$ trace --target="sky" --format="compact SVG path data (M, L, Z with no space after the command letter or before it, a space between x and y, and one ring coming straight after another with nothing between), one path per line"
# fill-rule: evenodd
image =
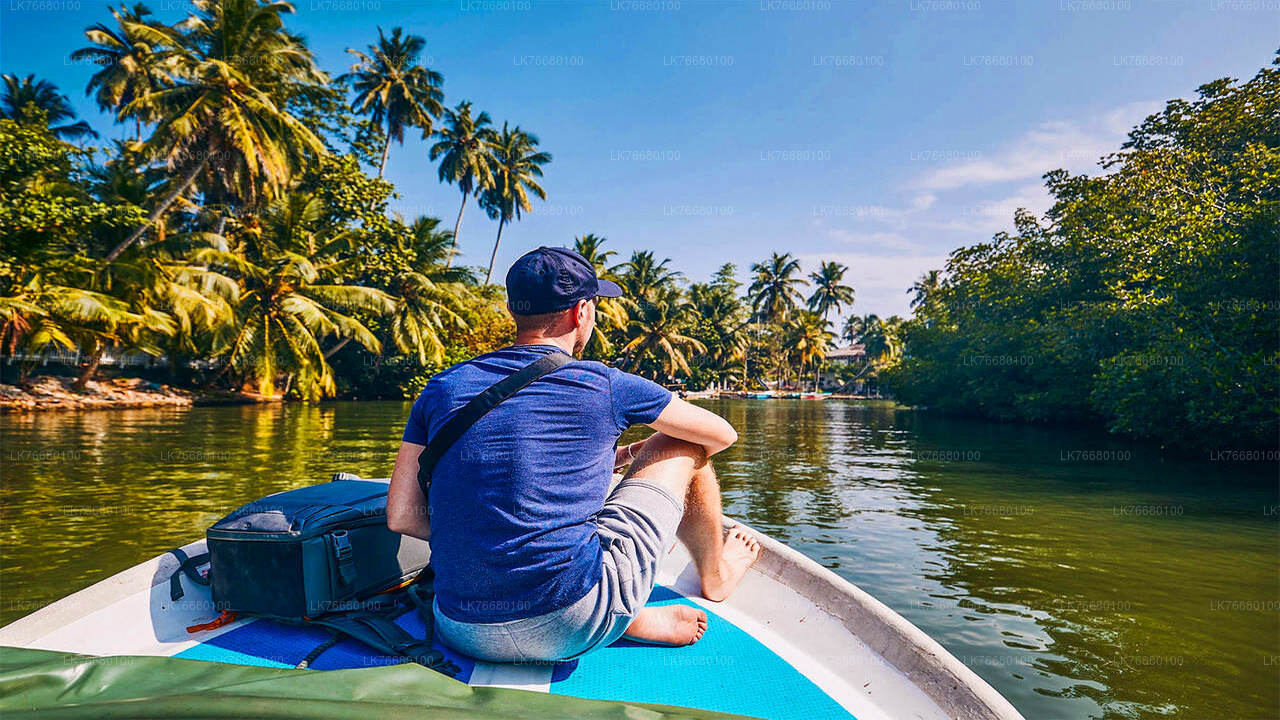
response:
M447 105L464 101L536 134L553 158L543 181L549 199L503 232L494 274L499 280L516 256L540 245L570 245L575 236L595 232L625 259L634 250L651 249L692 280L706 280L724 262L736 263L740 277L775 251L795 254L807 275L824 259L844 263L857 295L853 313L909 314L907 287L924 272L942 267L949 252L1009 229L1018 206L1040 213L1050 205L1040 177L1054 168L1096 173L1098 157L1117 149L1131 127L1173 97L1192 97L1197 86L1221 77L1248 78L1271 61L1280 44L1280 0L910 0L875 2L844 0L559 0L297 0L288 27L305 35L324 69L336 76L351 67L347 48L363 49L396 25L426 38L425 65L444 74ZM109 19L105 3L88 0L0 0L0 67L6 73L34 73L57 84L106 139L126 135L83 94L95 66L72 63L69 53L84 45L83 28ZM391 207L408 217L432 213L452 225L461 200L455 187L441 184L416 132L392 150L386 174L401 194ZM471 202L458 235L465 265L487 265L497 227ZM154 0L148 4L162 21L176 21L190 10L185 0Z

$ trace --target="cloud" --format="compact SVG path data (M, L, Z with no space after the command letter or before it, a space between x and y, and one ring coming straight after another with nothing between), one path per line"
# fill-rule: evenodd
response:
M820 261L836 261L849 267L845 280L855 288L856 298L852 310L846 309L841 315L874 313L884 316L896 314L906 317L910 315L908 288L924 273L931 269L943 269L947 256L943 254L909 253L889 255L855 252L809 253L798 256L805 268L816 267Z
M1117 150L1130 128L1162 106L1158 102L1134 102L1082 121L1045 121L989 155L952 164L927 172L912 183L914 187L932 190L952 190L965 187L1038 178L1050 170L1063 168L1078 172L1095 167L1099 158Z

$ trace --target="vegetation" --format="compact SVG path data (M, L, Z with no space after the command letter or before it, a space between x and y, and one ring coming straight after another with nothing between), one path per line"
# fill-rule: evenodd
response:
M56 86L34 77L3 76L0 112L0 354L17 359L19 382L52 349L79 353L78 387L92 381L107 353L164 357L174 383L299 398L411 396L438 369L510 342L513 330L500 286L491 283L502 231L547 196L541 179L552 158L533 134L460 101L446 107L441 74L420 64L426 40L396 27L359 52L351 71L333 78L318 66L304 39L286 27L292 5L262 0L195 0L192 14L169 26L140 5L110 9L110 21L91 26L74 58L95 63L84 91L134 137L102 147L83 145L96 137ZM1246 82L1222 80L1201 87L1197 100L1173 101L1134 130L1097 177L1054 171L1044 177L1057 202L1043 219L1019 211L1016 232L952 252L946 267L926 273L910 288L912 319L853 314L855 295L839 262L821 262L807 272L790 253L773 253L745 270L727 263L707 282L689 282L669 260L642 249L621 256L598 234L583 234L573 244L601 274L625 287L626 297L602 300L587 355L672 385L749 389L876 383L904 402L1010 420L1104 422L1114 431L1179 444L1276 443L1280 323L1280 64ZM391 150L413 128L432 141L427 153L441 182L457 186L462 201L451 232L435 216L405 219L387 211L396 189L382 178ZM470 201L497 223L488 268L455 267L458 232ZM865 352L865 359L836 366L826 358L838 336Z
M1245 83L1224 79L1202 86L1193 101L1175 100L1134 129L1120 151L1103 159L1104 173L1093 177L1054 170L1044 177L1055 202L1042 221L1022 211L1017 217L1017 232L952 252L942 277L928 276L914 287L916 314L904 327L903 361L887 373L896 397L907 402L1013 420L1103 422L1113 431L1183 447L1271 447L1277 443L1280 408L1277 335L1280 319L1280 58Z
M536 181L550 158L532 134L506 124L500 134L466 101L445 112L442 74L421 65L425 39L394 28L356 56L350 72L335 79L318 67L304 39L286 27L291 4L258 0L195 0L193 12L172 26L159 21L141 4L110 9L110 19L85 29L87 45L72 54L95 68L84 89L116 122L131 127L133 139L100 147L72 145L97 137L54 85L33 77L4 76L0 108L0 244L0 352L19 359L19 381L51 349L80 353L79 388L94 378L106 353L164 357L175 382L310 399L342 394L399 394L442 365L499 345L511 336L500 293L480 285L473 269L451 267L457 240L432 217L404 220L386 211L395 188L381 179L393 141L400 144L410 127L437 138L441 180L459 185L464 203L474 198L502 224L519 219L544 192Z

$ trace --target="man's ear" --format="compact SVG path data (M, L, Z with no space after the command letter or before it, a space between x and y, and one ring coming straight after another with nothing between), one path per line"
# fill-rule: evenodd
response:
M591 299L579 300L575 307L574 317L575 321L575 327L585 326L588 322L588 311L587 307L592 301Z

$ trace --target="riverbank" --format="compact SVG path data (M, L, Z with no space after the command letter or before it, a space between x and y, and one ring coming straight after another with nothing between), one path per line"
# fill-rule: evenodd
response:
M124 409L156 407L186 407L195 405L244 404L277 402L281 399L246 393L201 393L152 382L139 378L118 378L88 382L83 392L71 388L74 379L69 377L39 376L24 386L0 384L0 414L50 411Z

